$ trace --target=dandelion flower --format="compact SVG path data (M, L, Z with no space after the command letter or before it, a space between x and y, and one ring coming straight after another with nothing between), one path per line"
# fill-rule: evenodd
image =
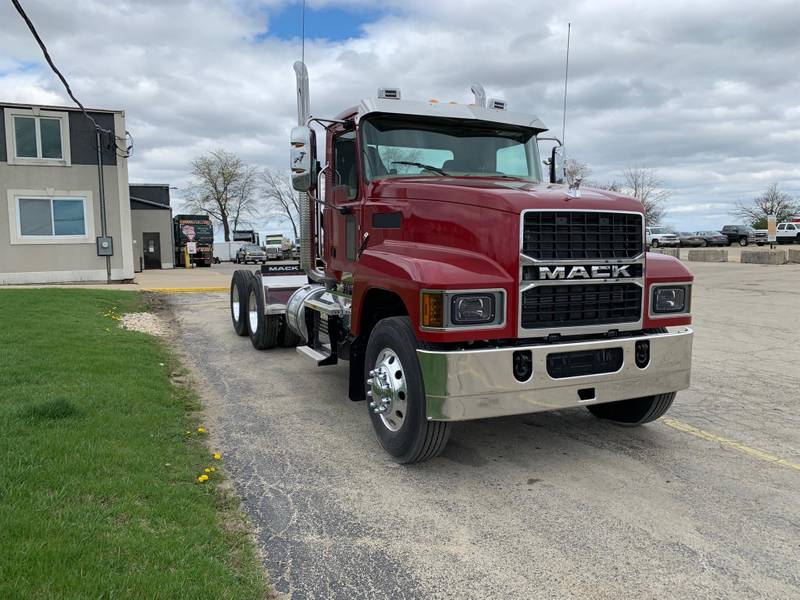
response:
M197 477L197 482L199 483L203 483L209 479L208 475L204 474Z
M211 468L205 468L204 471L205 473L209 473L212 472Z
M205 428L201 426L202 427L198 427L197 430L198 433L204 433L206 432Z
M220 460L221 458L221 454L219 453L213 453L212 456L212 458L216 460Z
M211 467L207 469L211 472L215 472L216 470L216 468L215 467Z

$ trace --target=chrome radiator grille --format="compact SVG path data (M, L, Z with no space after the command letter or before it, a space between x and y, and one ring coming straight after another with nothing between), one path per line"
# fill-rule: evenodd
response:
M519 316L518 328L521 338L553 334L599 333L614 329L629 330L641 327L644 301L644 218L640 213L571 210L529 210L522 213L521 234Z
M532 259L544 261L555 260L633 259L644 251L642 215L635 213L624 213L577 211L529 211L524 214L522 245L522 252Z
M597 283L566 285L545 285L533 287L523 292L521 305L522 327L527 329L542 328L557 328L590 325L614 324L638 321L641 314L642 289L637 283Z

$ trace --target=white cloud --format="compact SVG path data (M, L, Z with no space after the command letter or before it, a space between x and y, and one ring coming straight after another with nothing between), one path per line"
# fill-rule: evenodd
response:
M490 95L506 98L512 108L536 113L559 134L566 20L573 22L570 92L567 135L570 152L592 165L595 180L618 178L624 167L635 164L658 168L674 192L667 218L683 227L725 215L734 201L751 197L773 180L789 193L800 194L797 135L800 125L800 81L793 75L800 60L794 2L676 2L658 3L630 1L535 3L517 1L415 0L314 0L308 6L379 7L392 13L364 26L362 37L336 42L332 31L310 31L305 51L311 75L312 111L332 116L383 85L400 85L405 97L469 101L469 84L482 81ZM137 149L130 166L131 181L159 181L184 187L190 158L205 150L223 145L255 165L285 166L288 130L296 119L292 63L299 55L297 40L255 39L268 28L270 9L287 5L286 1L227 0L104 2L87 0L59 3L29 0L25 3L53 55L87 105L125 109ZM67 98L54 77L40 67L42 57L22 22L7 3L0 6L4 34L0 40L0 100L63 104Z

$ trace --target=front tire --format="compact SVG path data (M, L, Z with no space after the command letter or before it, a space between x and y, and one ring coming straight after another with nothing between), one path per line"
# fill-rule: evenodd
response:
M743 238L745 237L739 239L739 244L741 247L745 247L748 245L748 241L747 238Z
M629 426L636 426L645 424L656 420L665 414L671 406L676 396L676 392L601 404L590 405L586 407L595 417L611 421L620 425Z
M657 239L653 239L651 242L651 247L654 248L658 248L659 246L659 240Z
M369 415L379 442L386 452L398 463L405 464L420 462L436 457L445 449L452 428L449 422L429 421L427 417L424 384L416 352L418 345L410 319L406 317L391 317L380 320L371 333L366 350L364 378L367 382L366 392Z

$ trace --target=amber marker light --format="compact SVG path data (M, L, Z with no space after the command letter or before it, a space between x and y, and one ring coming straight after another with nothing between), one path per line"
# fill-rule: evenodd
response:
M423 327L436 328L444 328L444 306L443 295L441 292L429 291L422 291L422 313L421 324Z

